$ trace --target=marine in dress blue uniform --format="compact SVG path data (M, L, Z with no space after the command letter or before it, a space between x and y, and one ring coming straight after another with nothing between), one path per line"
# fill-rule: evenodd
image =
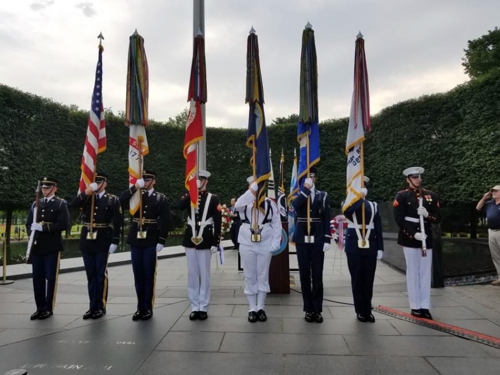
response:
M384 248L381 219L376 203L365 199L367 193L367 189L362 189L363 198L357 201L345 210L344 214L348 222L348 226L345 244L345 248L351 280L354 304L358 320L362 322L375 322L375 319L371 311L372 307L373 286L377 260L382 258ZM363 203L365 214L365 231L366 248L358 241L363 239L362 225ZM365 176L365 183L369 182L369 178Z
M88 282L88 290L90 303L89 310L83 315L83 319L98 319L105 316L109 282L107 268L109 254L115 252L119 243L120 231L122 219L122 211L118 197L105 192L109 175L102 173L97 173L94 183L90 184L86 191L76 196L71 202L71 206L78 208L82 211L82 218L84 222L81 232L80 245ZM94 203L92 208L92 195L94 195Z
M42 177L41 182L42 193L44 197L40 202L37 212L37 217L34 221L33 213L34 203L31 207L26 224L28 235L30 235L32 231L36 231L31 252L33 275L33 285L37 311L31 315L30 319L34 320L38 319L43 320L52 316L56 301L57 283L61 251L63 251L62 232L69 228L69 213L66 201L55 196L57 189L57 180L50 177Z
M330 226L331 215L328 196L326 192L317 190L314 184L316 180L316 175L317 171L315 167L310 167L310 178L306 179L300 192L296 198L291 203L296 212L296 227L292 239L296 246L303 300L303 309L305 312L305 321L322 323L323 281L324 252L329 250L331 241ZM310 236L308 236L307 229L307 201L310 200Z
M399 227L398 244L403 247L406 263L406 272L408 296L412 315L428 319L432 319L429 309L431 301L430 294L433 238L431 224L440 222L441 216L438 196L434 192L422 188L421 174L425 173L422 167L411 167L403 171L409 187L405 190L398 192L393 203L393 210L395 221ZM423 240L426 240L426 252L422 251ZM422 229L419 217L423 218L424 226ZM423 206L418 205L421 197Z
M155 286L157 266L157 253L163 249L168 235L168 227L170 220L170 211L166 196L153 189L156 182L157 172L148 170L143 172L143 178L138 180L135 185L131 187L120 195L120 201L123 208L128 208L130 199L138 189L142 189L142 226L139 210L134 214L126 243L131 246L131 256L137 297L138 301L137 310L133 315L132 320L147 320L152 317L155 297ZM145 238L137 238L141 228L145 234Z

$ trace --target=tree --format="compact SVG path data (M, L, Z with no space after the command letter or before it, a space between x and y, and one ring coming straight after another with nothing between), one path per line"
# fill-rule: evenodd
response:
M298 123L299 117L297 114L292 114L287 117L278 117L272 121L271 125L282 124L294 124L296 125Z
M472 78L477 78L489 73L494 70L500 70L500 31L497 26L495 29L491 30L480 38L468 41L468 48L464 50L465 54L462 65L466 73Z

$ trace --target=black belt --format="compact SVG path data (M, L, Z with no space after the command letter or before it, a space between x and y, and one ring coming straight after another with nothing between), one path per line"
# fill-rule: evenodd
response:
M135 218L134 217L133 222L145 224L157 224L157 220L155 219L142 219L142 222L140 218Z
M111 223L84 223L83 226L87 227L91 228L90 227L98 229L101 228L106 228L111 226Z
M302 223L307 223L309 221L311 223L317 223L322 221L322 219L320 218L310 218L309 220L306 218L297 218L297 222Z

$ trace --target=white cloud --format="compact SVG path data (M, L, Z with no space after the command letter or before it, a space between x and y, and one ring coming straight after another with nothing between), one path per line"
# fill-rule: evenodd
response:
M400 101L426 94L445 91L467 80L460 63L467 40L479 37L497 25L500 1L486 0L477 3L465 0L418 1L402 0L253 0L205 1L206 48L208 89L207 122L208 126L247 127L248 107L245 103L246 41L252 24L258 33L268 124L275 118L298 113L301 32L309 20L315 29L319 76L319 109L321 120L348 116L352 92L354 41L359 29L364 33L370 81L372 114ZM164 121L186 109L193 36L192 1L180 0L104 0L89 2L78 0L19 0L15 2L0 2L0 47L6 57L0 66L2 83L86 109L90 101L97 57L98 34L102 31L104 38L104 104L115 111L124 110L127 65L128 39L135 29L144 37L150 72L150 117Z

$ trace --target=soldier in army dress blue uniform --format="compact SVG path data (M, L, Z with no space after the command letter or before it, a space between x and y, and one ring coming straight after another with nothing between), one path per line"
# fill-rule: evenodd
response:
M31 257L33 273L33 284L36 306L36 312L31 315L30 320L43 320L52 316L56 301L57 282L61 252L63 251L62 232L69 228L69 213L66 201L55 196L57 189L57 180L50 177L43 177L41 181L41 186L43 197L40 202L35 219L33 212L35 204L31 205L26 225L28 234L35 230L33 245L31 249Z
M157 176L156 172L148 170L143 172L142 179L137 180L136 184L121 194L120 199L123 208L129 207L131 198L137 190L142 189L142 221L139 209L135 213L129 231L127 242L131 247L131 254L136 292L138 300L137 309L132 318L134 321L151 319L153 313L157 264L157 253L163 249L168 235L168 228L170 220L170 211L166 196L154 190Z
M82 212L83 225L80 238L80 248L84 262L88 283L88 290L90 303L89 310L83 315L83 319L98 319L106 315L106 306L109 282L107 268L109 254L114 253L119 243L120 231L122 219L120 202L117 197L106 192L108 178L107 174L97 173L95 182L90 184L86 191L76 196L71 202L71 206L79 208ZM92 204L92 195L94 195L93 205Z
M317 171L315 167L310 167L310 177L305 179L303 186L299 194L291 203L296 211L297 217L295 230L292 239L296 246L304 308L306 321L322 323L323 283L324 252L329 250L331 241L330 225L331 215L328 196L326 192L318 190L315 185ZM308 233L308 226L307 203L310 199L310 208L309 223L310 233Z

